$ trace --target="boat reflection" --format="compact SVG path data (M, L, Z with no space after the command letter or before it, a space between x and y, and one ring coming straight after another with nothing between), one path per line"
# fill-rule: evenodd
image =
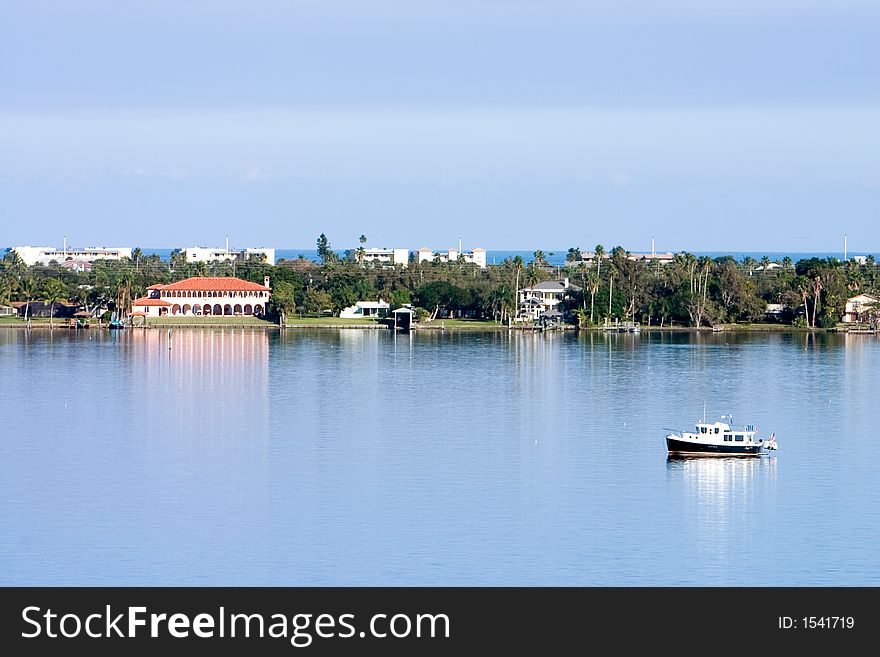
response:
M705 569L718 572L712 576L722 577L738 564L749 535L761 529L754 524L761 515L754 512L757 507L767 504L774 505L777 461L776 456L746 457L681 457L667 456L667 483L677 489L675 497L681 501L680 515L689 526L688 531L696 540L691 546L693 558Z

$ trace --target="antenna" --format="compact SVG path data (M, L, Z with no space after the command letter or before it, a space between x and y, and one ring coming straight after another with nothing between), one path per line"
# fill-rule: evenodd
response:
M704 424L706 420L706 400L704 400L704 404L703 419Z
M459 241L459 247L458 252L460 256L462 252L462 240L460 236Z
M653 235L651 239L652 245L651 254L653 259L655 255L655 244Z
M227 234L226 239L226 251L228 255L229 249L229 237Z
M848 235L844 234L844 262L847 261L847 236Z

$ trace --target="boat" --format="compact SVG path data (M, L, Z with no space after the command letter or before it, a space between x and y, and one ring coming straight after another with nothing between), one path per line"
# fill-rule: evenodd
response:
M756 440L757 429L753 424L742 427L734 427L723 421L707 422L704 417L703 421L697 422L694 432L667 429L666 442L668 453L675 456L759 456L778 448L774 432L768 440Z
M125 324L123 320L118 318L116 312L112 313L112 314L108 324L108 329L125 329Z
M614 324L606 322L602 330L608 332L627 333L640 333L640 326L638 322L631 321L621 322L616 319Z

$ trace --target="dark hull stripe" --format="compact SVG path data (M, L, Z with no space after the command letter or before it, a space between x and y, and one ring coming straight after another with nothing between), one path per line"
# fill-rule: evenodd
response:
M761 454L762 450L762 445L726 445L702 444L668 438L666 440L669 453L677 454L696 455L739 456L756 456Z

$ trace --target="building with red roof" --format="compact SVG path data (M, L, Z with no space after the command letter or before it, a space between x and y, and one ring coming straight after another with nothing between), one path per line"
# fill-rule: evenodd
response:
M248 315L261 316L265 314L271 291L268 276L262 285L234 277L194 277L168 284L158 284L147 287L147 296L136 299L132 302L133 313L142 313L146 317L173 316L187 316Z

